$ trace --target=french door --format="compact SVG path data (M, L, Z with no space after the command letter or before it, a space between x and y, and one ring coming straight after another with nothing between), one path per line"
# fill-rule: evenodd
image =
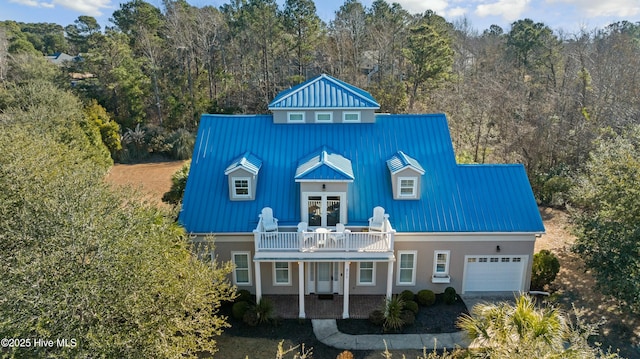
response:
M303 222L306 218L309 227L334 227L338 223L346 223L346 194L342 193L303 193L302 214Z

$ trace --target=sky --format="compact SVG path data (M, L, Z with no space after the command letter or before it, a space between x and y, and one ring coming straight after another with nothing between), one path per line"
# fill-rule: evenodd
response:
M493 24L501 26L505 31L509 31L511 23L520 19L529 18L536 22L541 22L554 30L572 34L578 33L581 29L590 30L603 27L617 21L627 20L635 23L640 21L640 0L394 0L387 0L388 3L396 2L411 13L421 13L427 10L432 10L450 22L460 21L465 18L472 28L481 32ZM112 25L109 20L113 12L119 8L119 3L128 1L110 0L0 0L0 20L11 20L28 23L45 22L55 23L65 26L71 24L81 15L95 16L102 28ZM329 22L345 0L315 0L318 15L325 21ZM199 7L207 5L220 6L230 0L186 0L191 4ZM162 0L146 0L151 4L160 8ZM369 7L374 0L360 0L365 7ZM285 0L276 0L282 8Z

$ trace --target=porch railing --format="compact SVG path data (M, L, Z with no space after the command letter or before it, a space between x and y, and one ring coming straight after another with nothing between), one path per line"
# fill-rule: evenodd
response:
M257 229L254 233L256 251L300 251L304 252L325 251L348 251L371 252L384 252L393 251L394 231L384 232L351 232L347 230L343 232L335 232L333 231L325 233L319 232L258 232Z

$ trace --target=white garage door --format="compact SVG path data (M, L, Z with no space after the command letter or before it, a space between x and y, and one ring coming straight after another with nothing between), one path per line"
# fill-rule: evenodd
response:
M465 256L465 264L463 286L463 292L480 291L524 291L524 275L527 264L528 256L479 256Z

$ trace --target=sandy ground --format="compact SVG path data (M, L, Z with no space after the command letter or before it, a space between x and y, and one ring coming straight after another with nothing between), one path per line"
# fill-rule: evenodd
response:
M594 279L585 268L581 259L569 250L575 239L570 231L567 213L559 210L541 207L541 212L547 233L537 240L535 250L547 249L555 253L560 259L561 269L551 289L553 293L551 299L556 301L565 310L570 311L573 306L583 310L584 318L591 323L602 323L599 337L594 338L594 342L602 343L603 347L610 347L620 350L620 354L627 358L640 358L640 317L628 313L611 298L602 295L597 291ZM117 163L106 177L107 181L118 186L130 186L141 191L150 202L165 206L161 199L162 195L170 189L171 177L182 165L184 161L170 161L126 165Z

